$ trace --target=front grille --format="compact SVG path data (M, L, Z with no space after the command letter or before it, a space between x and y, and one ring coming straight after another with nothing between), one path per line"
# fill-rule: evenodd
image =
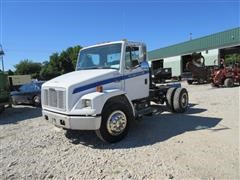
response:
M43 92L43 105L59 109L64 110L66 109L66 94L65 90L60 90L52 88L48 88L50 89L44 89Z

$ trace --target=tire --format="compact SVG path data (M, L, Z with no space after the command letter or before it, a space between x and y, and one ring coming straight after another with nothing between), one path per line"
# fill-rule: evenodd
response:
M40 107L41 105L41 99L39 95L37 95L33 97L33 105L37 107Z
M234 83L233 79L231 78L226 78L224 81L224 86L227 87L233 87Z
M187 82L190 86L191 85L193 84L193 80L187 80Z
M173 103L173 107L175 112L180 113L182 113L186 111L188 107L188 100L189 102L188 94L187 90L184 88L177 88L174 94Z
M176 88L170 88L167 90L166 97L166 104L168 109L172 112L174 112L173 103L174 94L176 90Z
M198 85L201 84L201 79L199 78L197 78L197 83Z
M211 86L217 88L215 87L219 87L219 85L212 83L211 82Z
M11 104L13 105L17 105L17 102L14 100L13 99L11 96Z
M107 103L103 109L102 114L102 121L100 127L100 129L96 131L97 136L102 140L109 143L114 143L120 141L127 135L129 127L130 122L133 120L133 115L131 111L130 112L131 107L125 102L121 100L119 101L111 101ZM117 118L117 120L112 118ZM122 127L117 127L117 126L121 126ZM116 123L118 124L114 124L114 122Z
M0 113L1 113L5 110L5 106L3 105L1 105L0 108Z

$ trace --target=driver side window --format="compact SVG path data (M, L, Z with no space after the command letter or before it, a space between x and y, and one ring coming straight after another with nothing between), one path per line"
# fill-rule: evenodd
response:
M128 46L126 47L125 58L125 67L126 69L130 69L138 65L139 65L139 60L138 62L139 58L139 47L134 47Z

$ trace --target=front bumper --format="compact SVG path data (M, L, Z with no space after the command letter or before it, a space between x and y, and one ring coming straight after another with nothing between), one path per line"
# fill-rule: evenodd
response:
M61 127L66 129L81 130L96 130L100 128L101 122L101 116L81 116L69 115L65 115L53 112L48 111L46 110L42 110L42 114L45 120L46 120L58 127Z

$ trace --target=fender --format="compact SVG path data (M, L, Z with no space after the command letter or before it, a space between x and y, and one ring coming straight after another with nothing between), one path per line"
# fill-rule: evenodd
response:
M132 108L132 111L135 117L135 114L134 107L132 103L125 92L119 89L108 89L110 90L106 90L103 92L94 92L83 95L77 102L74 106L72 110L71 109L71 114L78 115L86 115L95 116L101 114L103 108L108 99L118 96L123 95L126 97ZM83 103L82 102L87 99L91 101L91 107L83 107Z

